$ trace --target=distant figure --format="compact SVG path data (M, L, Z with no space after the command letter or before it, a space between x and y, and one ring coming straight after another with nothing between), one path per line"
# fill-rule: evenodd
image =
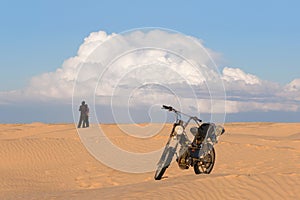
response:
M89 127L89 108L87 104L85 104L86 109L85 107L86 110L85 113L86 111L85 115L85 118L83 123L83 127Z
M87 106L85 105L85 101L82 101L82 102L79 108L80 113L80 117L78 125L78 128L81 128L81 124L83 123L83 128L85 128L86 124L85 122L87 117L86 116Z

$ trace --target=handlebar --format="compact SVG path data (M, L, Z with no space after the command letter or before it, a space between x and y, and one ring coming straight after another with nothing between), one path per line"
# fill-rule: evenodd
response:
M164 105L163 104L162 109L165 109L171 111L176 110L172 108L174 107Z
M171 112L172 111L173 111L177 114L182 114L190 118L191 119L196 120L194 121L202 122L202 120L195 116L191 116L176 110L171 106L162 105L162 109L165 109Z

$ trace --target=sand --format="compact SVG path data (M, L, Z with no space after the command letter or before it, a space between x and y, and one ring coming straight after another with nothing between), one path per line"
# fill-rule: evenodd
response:
M122 172L109 168L90 155L79 139L74 124L51 124L33 123L31 124L0 124L0 199L300 199L300 124L294 123L233 123L225 125L226 133L220 138L220 142L215 147L217 156L215 165L211 175L195 175L192 169L181 171L174 162L160 182L153 179L154 172L149 173L135 174ZM113 143L129 151L144 152L164 146L171 126L167 125L163 128L161 134L153 137L151 144L145 146L145 139L137 139L121 133L115 125L102 125L104 129L109 130L109 137Z

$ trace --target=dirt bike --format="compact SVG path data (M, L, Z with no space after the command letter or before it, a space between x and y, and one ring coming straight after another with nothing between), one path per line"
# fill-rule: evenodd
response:
M188 115L177 110L170 106L163 105L162 108L175 113L176 117L172 130L167 143L165 147L161 157L157 165L157 169L154 177L156 181L161 179L166 170L170 165L173 159L174 155L176 156L176 161L179 167L184 170L188 169L193 166L195 174L210 174L214 166L216 154L215 155L214 144L218 143L219 136L223 134L225 131L223 127L219 125L218 126L213 123L202 123L202 120L194 116ZM190 127L190 132L194 137L193 141L190 140L185 130L191 121L194 121L196 126ZM183 115L189 118L184 122L181 117Z

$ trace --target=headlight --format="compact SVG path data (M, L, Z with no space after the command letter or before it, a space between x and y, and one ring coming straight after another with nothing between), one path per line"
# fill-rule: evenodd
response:
M182 126L178 125L175 127L175 130L176 134L182 134L183 132L184 131Z

